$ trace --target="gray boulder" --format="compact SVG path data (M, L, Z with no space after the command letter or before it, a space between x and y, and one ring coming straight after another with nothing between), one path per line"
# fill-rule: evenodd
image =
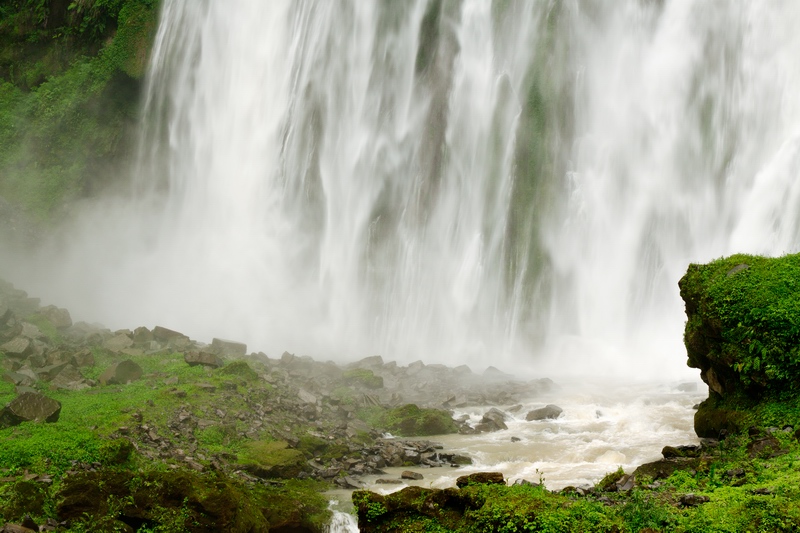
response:
M243 356L246 354L247 348L246 344L240 342L216 338L213 337L211 347L213 352L219 355L226 356Z
M122 333L114 336L108 339L103 343L103 347L107 350L114 353L118 353L124 350L133 346L134 342L128 335Z
M138 380L142 376L143 372L140 366L136 363L130 360L124 360L113 365L104 371L98 378L101 384L105 385L112 384L125 384L129 382Z
M0 428L15 426L27 421L50 422L56 422L59 417L61 409L61 403L55 400L47 397L37 392L26 392L19 395L14 399L0 411Z
M213 368L220 368L225 364L220 357L213 353L201 351L202 352L189 352L184 355L185 362L191 366L201 365Z
M480 422L474 428L479 432L490 432L508 429L507 425L505 424L506 414L496 408L492 408L484 414Z
M73 323L69 311L55 306L51 305L42 308L39 312L58 329L64 329L70 327Z
M32 351L32 344L30 340L21 336L19 336L1 345L0 346L0 350L7 355L5 356L16 358L23 358Z
M549 419L556 419L563 413L563 409L553 404L549 404L544 407L529 411L526 416L526 421L533 421Z

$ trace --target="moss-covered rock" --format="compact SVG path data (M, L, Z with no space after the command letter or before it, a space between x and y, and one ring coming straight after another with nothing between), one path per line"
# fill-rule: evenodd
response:
M457 433L458 427L449 412L437 409L421 408L414 404L408 404L403 406L388 410L382 415L380 424L386 429L395 434L402 436L425 436Z
M295 478L305 469L305 456L301 451L290 448L288 443L284 441L252 441L245 444L241 456L241 462L245 470L261 478Z
M698 436L716 436L721 432L739 431L751 416L751 409L759 403L784 400L800 396L800 255L789 255L779 258L735 255L703 265L692 264L679 283L680 293L686 304L687 321L684 338L688 356L688 366L701 369L701 378L709 385L710 397L699 408L695 420Z
M345 385L356 386L360 386L369 389L380 389L384 386L383 378L374 374L372 370L360 368L356 368L345 371L342 376L342 381Z

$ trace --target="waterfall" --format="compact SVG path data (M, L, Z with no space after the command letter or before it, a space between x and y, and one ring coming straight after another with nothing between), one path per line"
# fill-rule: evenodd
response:
M800 130L800 70L796 61L800 4L792 2L620 1L565 1L412 0L401 2L253 0L203 1L164 0L144 96L140 151L131 197L90 210L72 234L75 242L47 294L80 314L120 327L163 324L202 340L213 335L238 339L274 357L284 351L350 360L377 353L389 359L491 365L611 373L631 371L661 376L681 370L683 311L676 284L688 264L735 252L778 254L796 251L800 213Z

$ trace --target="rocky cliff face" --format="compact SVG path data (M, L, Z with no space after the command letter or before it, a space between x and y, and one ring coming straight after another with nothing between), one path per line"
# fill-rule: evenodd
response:
M735 255L703 265L692 264L679 283L681 295L686 305L687 322L685 332L685 343L688 355L688 366L701 369L701 377L709 386L710 396L700 407L695 418L695 429L700 437L716 437L721 433L740 430L753 415L752 408L760 404L796 396L800 382L800 255L789 255L779 258Z

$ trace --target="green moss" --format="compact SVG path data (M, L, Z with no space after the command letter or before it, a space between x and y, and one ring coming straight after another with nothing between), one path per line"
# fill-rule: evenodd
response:
M239 460L243 465L253 467L251 470L261 477L269 477L288 478L295 477L302 471L305 464L305 457L301 451L290 448L286 441L250 441L243 444L239 456Z
M220 374L227 376L235 376L249 381L258 379L258 374L244 361L241 360L232 362L216 371Z
M412 403L386 411L382 416L381 425L391 432L401 436L425 436L456 433L458 428L449 412L436 409L420 408Z
M137 116L139 86L156 23L157 9L153 0L96 0L92 2L73 3L79 7L55 28L46 26L55 19L32 15L31 1L17 1L6 7L8 16L0 25L0 50L5 43L14 52L0 59L0 195L42 218L47 218L65 202L89 193L100 184L98 179L120 174L119 167L131 152L132 129Z
M383 378L380 376L376 376L372 370L358 368L345 371L342 377L343 384L361 386L370 389L378 389L383 387Z
M51 343L56 344L60 344L63 340L60 334L53 324L44 316L40 314L33 314L26 317L25 320L26 321L37 326L40 331L48 338Z
M777 397L795 396L800 390L800 255L788 255L777 259L744 255L735 255L704 265L691 265L680 283L681 294L687 302L687 313L690 317L686 327L685 338L691 366L701 367L708 362L725 364L732 375L717 375L723 387L734 388L726 380L737 379L742 391L760 396L764 393Z

